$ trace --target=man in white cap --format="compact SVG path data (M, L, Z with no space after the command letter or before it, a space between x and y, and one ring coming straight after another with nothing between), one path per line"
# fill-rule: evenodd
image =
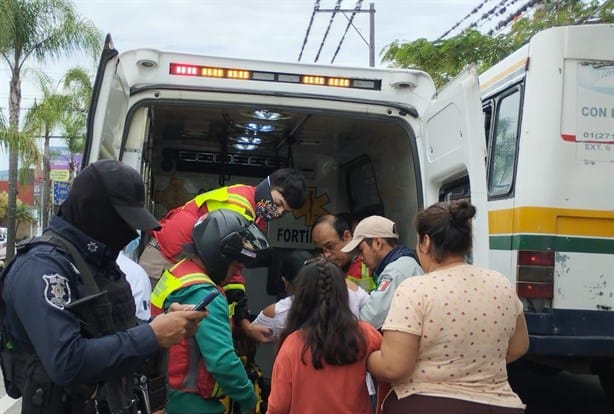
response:
M394 292L400 283L410 276L424 274L411 251L405 246L398 243L399 235L396 229L396 223L384 217L375 215L366 218L359 222L354 231L352 240L340 251L347 253L357 250L362 258L363 262L370 270L378 287L371 292L369 301L360 308L360 318L370 323L377 329L381 328L390 306Z

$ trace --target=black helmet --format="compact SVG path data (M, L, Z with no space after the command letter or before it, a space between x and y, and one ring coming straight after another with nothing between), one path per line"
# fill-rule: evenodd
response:
M232 261L238 261L247 265L256 261L262 254L268 254L269 246L267 239L255 225L240 214L230 210L220 209L208 213L199 219L192 232L193 243L197 254L204 264L208 274L215 283L219 283L226 278L228 269Z

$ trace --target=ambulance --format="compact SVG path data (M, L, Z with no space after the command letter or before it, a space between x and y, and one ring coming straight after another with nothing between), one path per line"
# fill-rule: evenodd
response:
M472 259L477 265L488 266L488 221L486 205L485 166L486 147L477 72L471 66L445 88L437 92L430 75L418 70L359 68L224 58L149 49L132 50L120 54L107 36L97 73L88 121L83 165L102 159L118 159L140 171L145 182L148 206L157 218L204 191L231 184L255 184L279 167L293 167L303 172L308 188L308 201L302 208L270 223L267 230L269 240L277 253L293 248L313 248L310 231L315 218L326 213L348 212L359 218L373 214L383 214L397 223L403 243L413 248L417 239L411 222L418 210L435 202L464 194L469 195L478 212L474 224L475 238ZM276 300L279 277L274 255L273 266L246 270L247 288L250 310L255 313ZM258 350L258 360L266 376L271 376L272 346Z
M517 286L518 293L524 303L530 338L528 358L555 370L564 369L574 372L599 374L605 393L614 396L614 24L588 24L547 29L537 34L524 46L480 75L480 81L487 145L487 190L489 222L490 266L508 276Z

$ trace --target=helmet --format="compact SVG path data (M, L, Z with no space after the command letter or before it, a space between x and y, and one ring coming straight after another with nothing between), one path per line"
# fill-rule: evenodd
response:
M204 264L208 274L215 283L219 283L226 278L228 269L232 261L238 261L246 265L256 262L260 256L269 254L269 244L266 238L256 225L249 221L240 214L229 210L219 209L208 213L200 218L195 225L192 232L192 237L196 253Z

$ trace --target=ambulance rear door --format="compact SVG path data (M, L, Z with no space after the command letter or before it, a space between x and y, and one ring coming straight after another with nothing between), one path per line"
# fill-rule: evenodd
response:
M96 75L88 114L86 138L84 147L83 166L102 158L120 159L120 151L126 118L129 108L130 88L121 68L118 51L114 48L110 34L107 34Z
M473 226L473 243L472 260L475 265L488 267L488 220L485 165L486 147L477 70L475 66L470 66L449 83L437 92L424 118L425 124L425 132L418 140L418 146L421 153L421 161L423 200L425 207L448 198L451 190L450 183L461 182L468 180L471 203L476 206L477 211Z

